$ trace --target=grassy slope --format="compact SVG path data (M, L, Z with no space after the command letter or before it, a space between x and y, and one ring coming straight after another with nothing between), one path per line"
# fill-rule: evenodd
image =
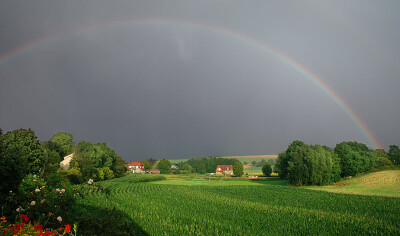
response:
M357 194L364 195L391 196L396 197L400 197L400 170L388 170L368 174L352 178L348 178L332 185L326 186L316 186L306 187L304 188L315 190L319 190L337 193Z

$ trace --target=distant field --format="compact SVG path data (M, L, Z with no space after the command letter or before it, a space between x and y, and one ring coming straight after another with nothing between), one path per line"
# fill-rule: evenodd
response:
M135 229L141 230L141 234L158 235L400 235L400 197L367 196L335 193L286 186L284 181L278 179L256 180L208 180L204 176L196 175L166 175L166 180L147 182L144 178L151 180L160 180L161 175L129 175L122 178L109 180L97 183L92 186L87 186L88 190L83 192L84 198L79 199L77 203L90 209L99 209L103 208L112 209L123 212L126 221L135 223ZM382 174L392 179L393 173ZM101 185L104 190L100 191L94 190Z
M262 167L247 167L249 168L244 168L244 173L253 174L261 174L262 172Z
M400 170L386 170L388 171L383 171L372 173L367 174L359 177L349 178L329 186L316 186L306 187L304 188L315 190L320 190L329 192L340 193L353 194L368 195L385 196L400 197Z

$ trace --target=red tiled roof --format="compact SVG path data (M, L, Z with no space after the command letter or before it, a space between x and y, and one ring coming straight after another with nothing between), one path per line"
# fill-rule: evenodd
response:
M144 164L140 162L139 162L131 162L127 165L130 166L140 166Z

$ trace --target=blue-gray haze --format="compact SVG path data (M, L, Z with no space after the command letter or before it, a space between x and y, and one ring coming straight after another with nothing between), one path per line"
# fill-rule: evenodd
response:
M0 127L5 131L21 128L33 128L40 140L48 140L54 133L62 131L74 134L74 141L106 142L126 160L138 160L146 158L176 158L205 156L268 154L283 152L291 141L299 139L311 144L334 145L340 141L355 140L374 146L347 114L321 88L280 58L262 49L247 39L253 39L282 53L314 73L351 107L386 150L390 144L400 145L400 1L296 1L110 1L100 0L78 1L31 1L1 0L0 8ZM126 20L132 23L117 23Z

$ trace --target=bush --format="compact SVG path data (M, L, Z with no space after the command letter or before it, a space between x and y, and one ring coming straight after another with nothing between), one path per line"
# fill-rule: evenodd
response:
M18 189L18 194L11 195L9 200L19 206L14 212L27 214L35 221L44 224L52 228L58 228L60 224L56 217L66 218L69 210L75 199L79 195L75 189L64 179L60 176L56 174L49 176L47 184L44 179L43 179L38 176L30 174L24 178Z
M272 170L271 164L269 162L265 162L262 167L262 171L264 175L268 177L271 176Z

